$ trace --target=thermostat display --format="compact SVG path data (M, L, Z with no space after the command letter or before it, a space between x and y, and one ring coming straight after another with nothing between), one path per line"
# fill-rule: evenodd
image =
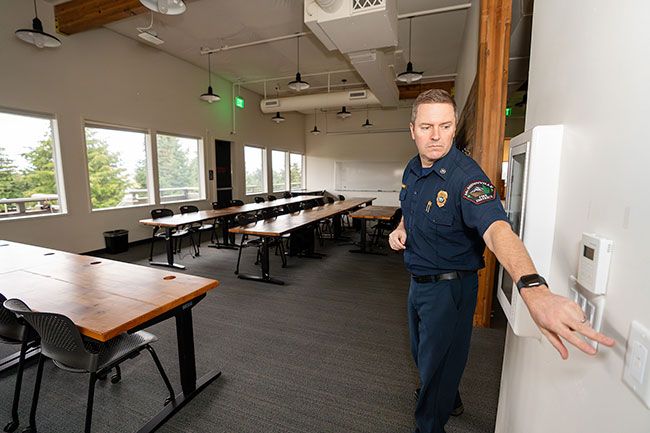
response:
M580 251L582 253L579 260L578 273L578 283L586 289L596 294L605 294L607 287L607 281L613 245L613 241L598 236L594 234L583 233L582 238Z

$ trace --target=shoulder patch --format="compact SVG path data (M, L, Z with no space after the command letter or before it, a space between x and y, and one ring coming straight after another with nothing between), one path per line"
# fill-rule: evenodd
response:
M464 190L462 197L467 200L477 205L479 205L492 200L496 198L495 187L491 183L483 181L474 181L467 185Z

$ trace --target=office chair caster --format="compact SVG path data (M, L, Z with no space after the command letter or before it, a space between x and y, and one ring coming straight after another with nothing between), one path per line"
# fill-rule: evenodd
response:
M115 368L115 372L111 377L111 383L113 384L117 384L121 379L121 370L119 366L116 366Z
M14 431L18 428L19 424L19 422L17 421L10 421L4 428L4 432L10 433Z
M28 426L27 428L22 431L22 433L37 433L37 432L36 428L32 427L33 426Z

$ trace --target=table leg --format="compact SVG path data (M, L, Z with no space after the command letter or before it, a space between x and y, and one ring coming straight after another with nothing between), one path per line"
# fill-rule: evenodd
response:
M230 224L229 223L229 218L223 218L221 224L222 233L222 237L223 241L220 243L215 243L208 246L212 248L225 249L237 249L237 247L231 243L231 236L234 236L229 233Z
M280 285L284 285L284 281L270 277L270 273L269 252L269 237L261 237L262 247L260 253L261 264L262 272L261 276L250 275L244 274L239 274L237 278L243 279L263 282Z
M172 231L172 227L165 227L165 240L166 246L167 262L150 262L150 265L159 266L165 266L183 270L187 268L183 265L175 264L173 255L174 253Z
M19 351L0 359L0 373L2 373L19 364L20 352ZM40 346L32 346L27 349L25 356L25 362L36 356L40 353Z
M368 254L379 255L388 255L385 253L372 251L367 248L367 219L363 218L359 218L361 226L359 249L349 250L349 252L354 253Z

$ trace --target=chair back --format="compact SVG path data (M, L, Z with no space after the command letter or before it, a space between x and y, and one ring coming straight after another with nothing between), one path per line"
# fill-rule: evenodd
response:
M260 220L264 220L269 219L275 216L274 211L272 208L266 208L259 210L257 214L257 219Z
M343 201L345 200L345 196L343 195L338 195L338 197L339 201Z
M212 208L215 210L222 209L228 207L228 205L227 203L219 202L212 202Z
M182 205L181 207L180 205L180 210L181 214L191 213L198 212L199 210L197 206L191 205Z
M273 195L268 195L267 200L269 201L273 201L277 199L277 197Z
M159 208L157 209L152 209L150 213L151 213L151 217L154 219L171 216L175 215L171 209L163 208Z
M326 199L327 203L332 204L336 201L335 200L333 197L329 196L327 196Z
M90 371L96 371L99 356L86 350L79 330L69 318L63 315L54 313L36 312L32 311L25 303L18 299L11 299L4 302L5 308L23 319L34 329L41 339L41 353L51 359L72 368Z
M288 198L292 198L292 194L289 192L287 191L283 193L283 198L288 199Z
M245 203L241 200L235 199L231 199L233 200L230 200L229 206L243 206L244 204Z
M18 320L15 314L5 308L3 304L7 299L0 293L0 341L5 340L12 342L22 342L27 336L28 328Z
M316 202L318 206L323 206L325 203L325 199L323 198L317 198L316 200L315 198L315 202Z
M287 206L288 212L292 213L297 212L299 212L302 208L302 207L301 203L288 203Z
M257 222L258 218L257 219L257 214L252 212L247 212L249 213L243 213L239 214L235 217L235 221L238 226L243 226Z
M258 196L254 198L254 202L257 203L264 203L265 201L266 200L262 197Z
M390 219L390 223L393 228L397 228L402 218L402 209L398 207Z

